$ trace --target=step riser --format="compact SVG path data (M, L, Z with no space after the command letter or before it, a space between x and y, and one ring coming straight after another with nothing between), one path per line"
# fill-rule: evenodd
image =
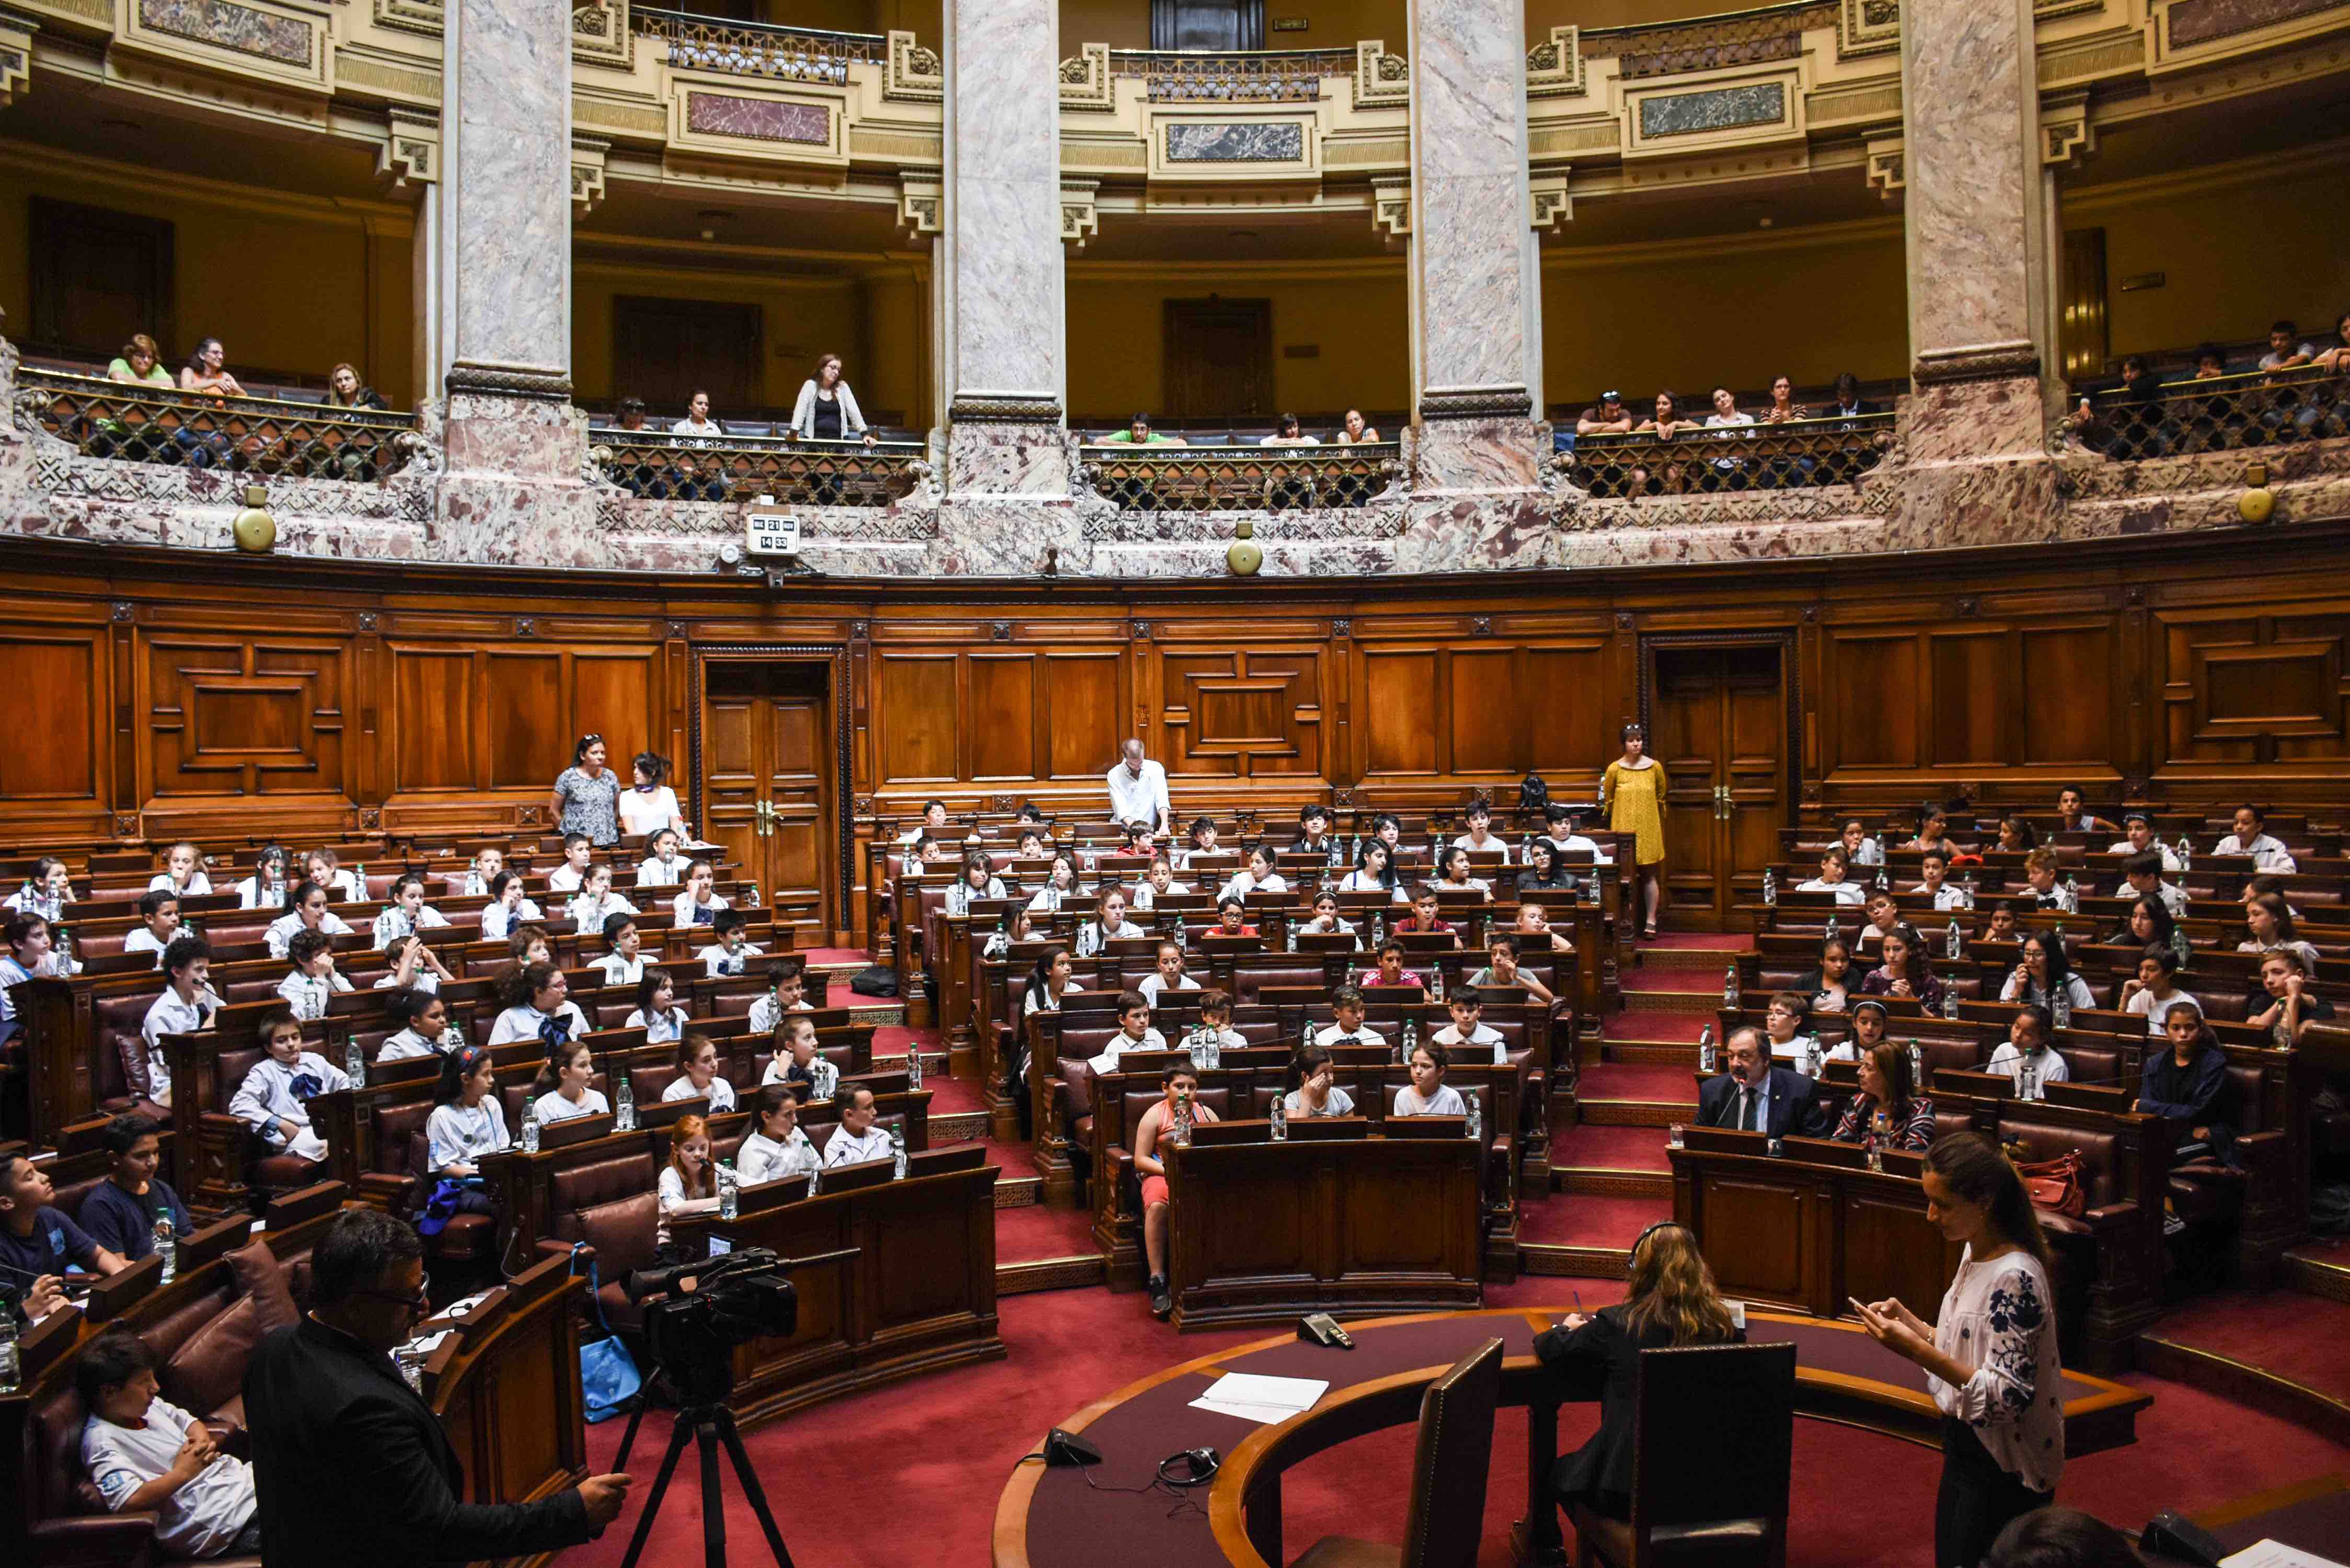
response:
M2199 1347L2176 1345L2157 1334L2141 1334L2136 1343L2136 1364L2140 1370L2178 1381L2310 1429L2335 1443L2350 1445L2350 1406L2271 1372Z
M1602 1060L1609 1063L1676 1066L1694 1071L1698 1064L1698 1048L1695 1044L1675 1043L1609 1041L1604 1045Z
M1000 1177L994 1189L994 1207L999 1210L1034 1206L1041 1201L1042 1178L1031 1176L1024 1178Z
M1594 1126L1666 1127L1676 1123L1686 1125L1696 1116L1697 1105L1622 1100L1586 1100L1578 1103L1578 1121Z
M1673 1192L1673 1179L1669 1172L1658 1172L1569 1168L1553 1171L1550 1185L1554 1193L1606 1197L1669 1199Z
M2325 1299L2350 1304L2350 1269L2289 1255L2283 1261L2284 1282L2293 1289Z
M997 1265L996 1275L998 1296L1097 1286L1106 1281L1106 1262L1100 1256L1089 1254Z
M1748 950L1729 950L1671 948L1645 948L1638 950L1640 969L1657 971L1705 971L1719 975Z
M1520 1270L1523 1274L1553 1277L1623 1280L1628 1277L1629 1249L1593 1248L1555 1244L1522 1242L1520 1248Z
M1722 998L1719 990L1698 992L1639 991L1627 988L1622 993L1626 1008L1680 1014L1713 1015L1722 1007Z

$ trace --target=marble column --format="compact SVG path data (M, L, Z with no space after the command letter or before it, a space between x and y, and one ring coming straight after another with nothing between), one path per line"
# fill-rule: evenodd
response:
M541 564L602 564L595 543L592 493L583 480L584 423L570 406L571 261L570 198L571 7L530 0L446 0L443 25L443 96L437 230L438 337L445 359L443 440L446 469L435 521L434 552L448 558L498 563L528 556Z
M1541 334L1536 237L1531 227L1523 0L1415 0L1410 8L1409 74L1412 170L1409 260L1417 450L1416 482L1419 492L1511 492L1538 485Z
M940 376L949 407L948 495L954 502L1032 504L1067 497L1070 476L1065 429L1064 286L1061 247L1057 95L1058 13L1053 0L948 0L944 12L946 121L942 227L937 246L943 357Z
M2033 0L1905 0L1901 14L1904 89L1905 198L1911 366L1916 390L1904 420L1904 448L1911 465L2012 466L2046 455L2044 378L2053 369L2050 202L2040 151L2040 105L2033 51ZM1923 472L1927 505L1939 492L1931 474Z

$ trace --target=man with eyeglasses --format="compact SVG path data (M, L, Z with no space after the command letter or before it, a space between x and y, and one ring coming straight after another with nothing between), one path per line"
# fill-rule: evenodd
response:
M400 1378L389 1352L407 1340L428 1308L421 1243L413 1229L379 1210L353 1209L341 1212L311 1254L314 1306L298 1324L272 1332L255 1349L244 1380L265 1560L275 1568L406 1565L530 1555L587 1542L618 1517L631 1481L625 1473L593 1476L577 1487L531 1503L464 1503L463 1469L436 1415Z

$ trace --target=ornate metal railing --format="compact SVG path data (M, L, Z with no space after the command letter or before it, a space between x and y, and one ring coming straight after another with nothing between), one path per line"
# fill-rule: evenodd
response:
M2350 370L2298 369L2272 373L2257 372L2168 383L2145 395L2126 387L2102 392L2075 405L2064 422L2068 432L2083 445L2117 460L2259 448L2350 434Z
M835 32L713 18L681 12L636 6L630 8L636 33L664 42L671 67L837 84L846 81L850 63L885 64L889 44L880 35Z
M609 429L591 432L592 454L600 471L612 483L636 495L657 500L743 501L766 495L786 504L882 507L905 495L919 479L914 464L925 455L921 443L815 441L731 436L709 441L653 431L625 431Z
M1892 440L1895 416L1887 413L1718 428L1696 427L1664 441L1654 433L1582 436L1577 441L1568 466L1573 483L1596 496L1634 498L1644 496L1794 489L1854 483L1880 462Z
M1095 491L1124 510L1214 511L1362 507L1383 493L1400 474L1400 448L1393 442L1316 447L1245 448L1087 446L1079 450L1084 476Z
M1796 57L1802 53L1802 35L1805 30L1835 27L1839 6L1813 0L1796 2L1690 19L1581 30L1578 49L1585 59L1616 57L1622 78L1639 78Z
M196 469L215 468L276 477L373 482L406 465L411 444L400 439L415 429L414 414L257 398L216 396L26 367L18 371L18 413L88 456Z
M1140 50L1112 50L1109 57L1111 76L1144 78L1149 100L1163 102L1201 101L1264 102L1318 101L1324 77L1351 78L1357 67L1353 49L1201 53Z

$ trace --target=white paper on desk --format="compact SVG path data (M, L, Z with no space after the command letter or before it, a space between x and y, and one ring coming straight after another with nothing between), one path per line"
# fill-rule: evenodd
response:
M1330 1387L1327 1380L1282 1377L1258 1375L1226 1374L1203 1392L1203 1397L1222 1404L1253 1405L1284 1408L1293 1415L1311 1407Z
M1276 1424L1290 1418L1300 1412L1288 1407L1240 1404L1213 1400L1204 1397L1191 1402L1191 1407L1225 1415L1263 1425Z
M2345 1568L2342 1563L2270 1540L2263 1540L2251 1546L2221 1560L2221 1568Z

